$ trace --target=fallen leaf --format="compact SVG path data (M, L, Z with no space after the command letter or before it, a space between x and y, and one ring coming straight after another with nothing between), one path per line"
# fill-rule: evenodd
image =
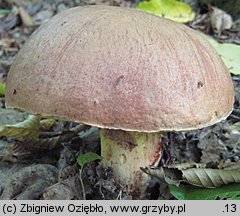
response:
M219 169L223 169L227 170L230 169L231 170L236 169L240 169L240 161L236 161L238 162L232 162L224 163L220 163L218 166Z
M5 15L11 13L11 11L9 10L4 9L0 9L0 15Z
M56 120L54 119L44 119L40 121L40 125L41 129L46 130L48 130L55 124Z
M211 43L211 45L214 47L218 54L219 54L226 65L231 74L239 75L240 73L240 63L239 59L240 55L240 45L225 43L218 43L217 41L210 37L206 35L203 36Z
M165 180L168 184L172 184L178 186L183 182L196 186L201 187L208 188L212 188L219 187L231 183L240 183L240 168L232 169L228 167L227 169L221 169L205 168L205 164L201 164L193 163L194 164L187 163L183 163L185 164L173 165L164 167L154 168L147 167L145 168L141 168L144 172L148 174L156 177L160 179Z
M201 151L202 155L201 154L200 162L205 163L213 162L218 163L221 159L221 153L227 150L226 147L221 141L218 136L214 133L209 133L209 134L199 139L198 147Z
M4 96L5 94L5 85L2 83L0 83L0 96Z
M73 164L75 165L70 165L63 167L65 168L60 167L58 178L61 181L73 176L77 175L79 172L79 168L77 164ZM58 164L59 166L59 161Z
M23 23L26 27L30 27L34 26L34 23L31 17L24 9L25 8L20 7L19 10L19 14Z
M233 24L233 21L231 16L224 11L216 7L211 7L212 10L210 14L210 18L212 27L215 32L217 32L218 36L220 36L222 32L223 31L228 29L232 29L231 28Z
M7 48L11 47L11 45L16 41L14 39L6 38L2 39L0 39L0 47Z
M197 187L211 188L220 187L218 186L225 185L231 183L239 183L240 181L240 170L238 169L231 170L217 169L207 169L209 168L202 169L190 168L192 169L182 170L183 176L182 175L183 181L184 181L192 185L199 186Z
M11 30L13 28L18 25L19 25L20 21L19 15L18 17L15 13L12 13L4 17L3 21L0 22L0 32L7 31Z
M79 180L78 176L73 176L73 177L66 179L55 184L45 189L43 193L43 200L66 200L81 199L82 190L81 189Z
M28 129L26 130L25 128L24 133L25 131L26 135L22 141L25 141L20 144L32 152L37 152L49 150L57 149L61 147L63 142L66 142L72 139L72 138L77 135L75 133L70 131L62 132L62 134L61 135L52 137L44 138L33 139L32 135L31 134L27 134L28 133ZM31 130L29 131L30 133L31 131ZM34 131L33 132L34 134Z
M33 156L32 152L28 151L24 146L18 143L12 142L14 143L7 143L5 146L5 148L2 148L0 151L0 157L1 161L9 162L13 163L17 163L21 161L24 161L25 159L29 159L33 157Z
M228 185L225 185L221 187L217 188L210 188L212 189L206 188L201 188L190 185L186 185L177 187L178 186L173 185L169 185L170 192L173 196L179 200L214 200L218 199L239 200L240 198L240 184L232 184Z
M45 164L35 164L37 165L32 165L18 170L10 176L6 177L0 184L1 191L0 192L0 199L21 199L19 200L28 199L39 199L40 195L41 195L43 190L51 185L57 181L57 168L51 165Z
M115 184L114 180L110 179L112 180L106 180L101 178L95 185L95 186L99 186L102 187L112 193L113 193L117 190L116 183Z
M179 22L185 23L193 20L195 16L195 14L190 6L182 2L174 0L152 0L148 1L145 1L141 2L136 5L136 8L142 10L146 12L152 13L159 16L173 20Z
M14 124L24 121L28 117L27 113L22 112L12 109L8 109L0 108L0 125Z
M27 119L25 121L14 124L10 125L12 124L1 125L0 128L0 136L14 137L16 139L22 141L20 140L29 139L33 139L37 140L39 137L40 120L38 116L30 115L29 115Z

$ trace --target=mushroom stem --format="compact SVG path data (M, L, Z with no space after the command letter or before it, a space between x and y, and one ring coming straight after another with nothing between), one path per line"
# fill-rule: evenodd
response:
M100 129L101 145L101 152L103 159L103 166L112 168L114 177L117 182L122 185L126 187L128 193L136 198L146 198L146 190L148 186L150 181L150 177L141 171L139 167L143 167L155 164L156 161L158 161L161 155L162 148L161 139L161 133L153 133L131 132L119 130Z

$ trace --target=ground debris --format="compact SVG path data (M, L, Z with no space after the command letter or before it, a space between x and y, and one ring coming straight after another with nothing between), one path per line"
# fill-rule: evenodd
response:
M1 182L0 187L1 188L0 199L21 199L19 200L26 199L39 199L41 196L45 188L57 181L57 168L51 165L43 164L37 164L35 165L31 165L20 169L13 173L9 176L6 176L4 180Z
M26 10L22 7L20 7L19 10L19 14L22 22L26 27L30 27L34 26L34 23L31 16L29 15L27 11L24 11Z
M81 191L80 183L78 175L75 175L75 176L68 178L53 185L45 189L43 193L43 199L46 200L66 200L81 199L82 189Z
M216 134L212 133L211 133L202 138L203 139L199 139L199 143L198 146L202 151L201 161L200 162L208 163L209 162L219 162L222 158L221 159L221 155L224 151L228 151L226 147L217 136Z
M216 7L211 7L211 11L210 16L211 24L213 29L218 35L219 38L224 30L228 30L232 28L233 22L232 17L224 11Z

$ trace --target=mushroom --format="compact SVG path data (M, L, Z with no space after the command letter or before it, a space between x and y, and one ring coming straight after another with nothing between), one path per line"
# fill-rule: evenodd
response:
M102 162L105 167L111 167L116 181L127 188L128 193L136 198L143 197L150 178L139 169L143 166L156 165L162 154L161 131L183 131L203 128L216 123L226 118L231 112L233 105L233 87L231 78L226 67L219 56L204 38L197 32L181 24L143 12L134 9L105 6L88 6L72 8L60 13L52 18L35 31L19 52L8 74L6 88L6 106L47 117L58 117L99 127L100 131L102 156L106 159Z

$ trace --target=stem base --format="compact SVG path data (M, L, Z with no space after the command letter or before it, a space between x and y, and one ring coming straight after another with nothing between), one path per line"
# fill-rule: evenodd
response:
M147 195L145 193L149 183L150 177L141 171L140 168L141 167L152 165L160 158L162 149L161 138L161 133L151 133L131 132L119 130L100 129L101 147L101 154L104 159L102 163L104 167L111 167L113 171L115 179L118 183L126 187L129 194L133 196L133 198L143 198Z

